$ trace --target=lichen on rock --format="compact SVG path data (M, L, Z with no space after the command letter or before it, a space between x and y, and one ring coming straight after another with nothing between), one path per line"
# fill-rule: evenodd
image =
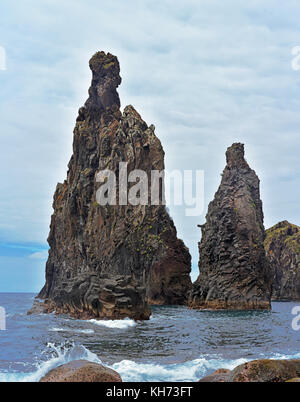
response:
M272 299L284 301L291 300L300 300L300 227L296 225L292 224L287 221L282 221L277 224L266 231L265 247L266 253L271 265L273 272L273 288Z

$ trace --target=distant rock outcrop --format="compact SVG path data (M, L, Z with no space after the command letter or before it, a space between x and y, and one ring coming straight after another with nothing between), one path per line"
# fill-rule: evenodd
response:
M122 115L117 88L121 82L119 71L119 63L116 57L108 53L98 52L89 60L93 76L88 99L80 110L74 131L73 154L69 163L69 168L66 181L62 184L58 184L55 192L49 239L50 250L46 268L46 283L38 297L44 300L43 309L47 312L67 313L79 318L94 317L148 319L150 314L149 304L184 304L191 285L189 274L191 258L188 250L182 241L177 238L175 225L161 202L157 205L112 205L100 206L96 199L96 194L101 184L96 181L96 175L99 171L108 170L114 172L117 178L116 196L120 197L119 162L126 162L128 174L137 168L146 172L150 182L151 170L164 170L164 152L153 125L148 127L132 106L127 106ZM41 304L37 303L37 308L41 309Z
M266 231L265 249L273 271L274 275L272 299L285 301L288 300L300 300L300 227L299 227L286 221L282 221Z
M222 181L213 201L209 205L205 225L202 225L202 237L199 247L200 258L199 263L200 274L193 286L189 302L191 308L208 309L270 309L271 287L272 275L265 255L264 246L265 233L263 221L262 203L260 199L259 180L256 174L249 166L244 157L244 145L236 142L226 151L227 164L222 175Z

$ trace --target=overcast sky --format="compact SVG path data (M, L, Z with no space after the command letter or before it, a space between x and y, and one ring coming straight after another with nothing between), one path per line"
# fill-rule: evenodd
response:
M87 62L96 50L108 51L118 56L121 67L122 84L119 88L122 108L131 103L149 125L153 123L166 153L166 169L200 169L205 171L205 211L220 182L220 175L225 165L225 149L236 141L245 143L246 157L250 165L260 176L266 228L284 219L300 225L299 197L300 193L300 71L294 71L291 66L293 48L300 45L300 4L298 0L254 0L247 2L236 0L41 0L1 0L0 44L6 51L6 71L0 71L1 100L0 157L1 182L0 215L0 291L38 291L44 283L44 269L53 193L57 182L62 182L66 176L66 169L72 150L72 133L78 109L86 99L91 77ZM198 258L197 243L200 239L200 230L196 225L205 221L205 214L198 217L185 217L184 206L170 209L180 235L189 247L193 257L193 280L198 272L197 264Z

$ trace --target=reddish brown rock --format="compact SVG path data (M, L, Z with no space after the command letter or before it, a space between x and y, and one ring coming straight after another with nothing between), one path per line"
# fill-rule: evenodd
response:
M300 227L296 225L292 224L287 221L282 221L266 231L265 249L274 274L272 299L284 301L291 300L300 300Z
M284 382L289 381L294 382L298 382L298 378L300 374L300 359L284 360L261 359L259 360L255 360L239 365L233 370L220 369L209 375L201 379L199 382Z
M164 152L153 125L148 126L132 106L127 106L121 114L117 88L121 81L119 74L119 64L116 56L99 52L92 57L90 64L93 76L88 100L80 110L74 131L73 154L69 163L66 182L57 185L53 204L54 212L52 216L48 241L50 246L49 256L46 267L46 283L38 297L44 300L43 308L45 312L66 313L78 318L119 318L148 319L150 314L149 304L184 304L191 286L189 274L191 261L190 253L182 241L177 238L176 229L162 202L162 193L157 205L112 205L100 206L95 196L101 184L96 181L96 175L99 171L110 170L116 174L117 186L116 195L118 202L121 194L119 178L120 169L119 162L126 162L128 174L136 168L145 171L150 182L151 170L164 170ZM37 302L37 308L41 310L41 304Z
M113 370L98 364L83 360L77 360L64 365L62 365L52 370L45 375L39 382L123 382L119 374Z
M207 376L206 376L199 380L199 382L228 382L229 380L230 375L231 371L227 369L218 369L218 370Z
M222 175L222 180L214 199L209 205L205 225L202 225L202 238L199 244L199 252L200 256L199 267L200 274L193 286L189 301L190 307L198 309L270 309L272 277L271 270L265 254L264 247L265 232L263 222L262 202L260 198L259 180L256 174L249 166L244 157L244 145L236 142L226 151L227 164Z
M289 379L299 376L300 372L300 360L282 360L263 359L259 360L255 360L241 365L237 367L231 372L230 376L229 381L234 382L284 382Z

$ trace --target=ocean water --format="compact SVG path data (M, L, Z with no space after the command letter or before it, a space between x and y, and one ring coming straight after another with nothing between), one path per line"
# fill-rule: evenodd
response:
M190 310L185 307L177 306L154 307L151 320L143 322L135 322L129 319L112 321L78 320L65 316L47 315L43 314L27 316L26 313L33 303L35 294L1 294L0 296L0 305L6 309L6 331L0 331L0 381L37 381L51 369L72 360L83 359L104 364L118 371L124 381L196 381L218 368L232 368L244 362L258 358L300 358L300 331L293 330L292 321L295 317L291 312L296 303L273 303L271 312L262 311L232 312L214 312Z

